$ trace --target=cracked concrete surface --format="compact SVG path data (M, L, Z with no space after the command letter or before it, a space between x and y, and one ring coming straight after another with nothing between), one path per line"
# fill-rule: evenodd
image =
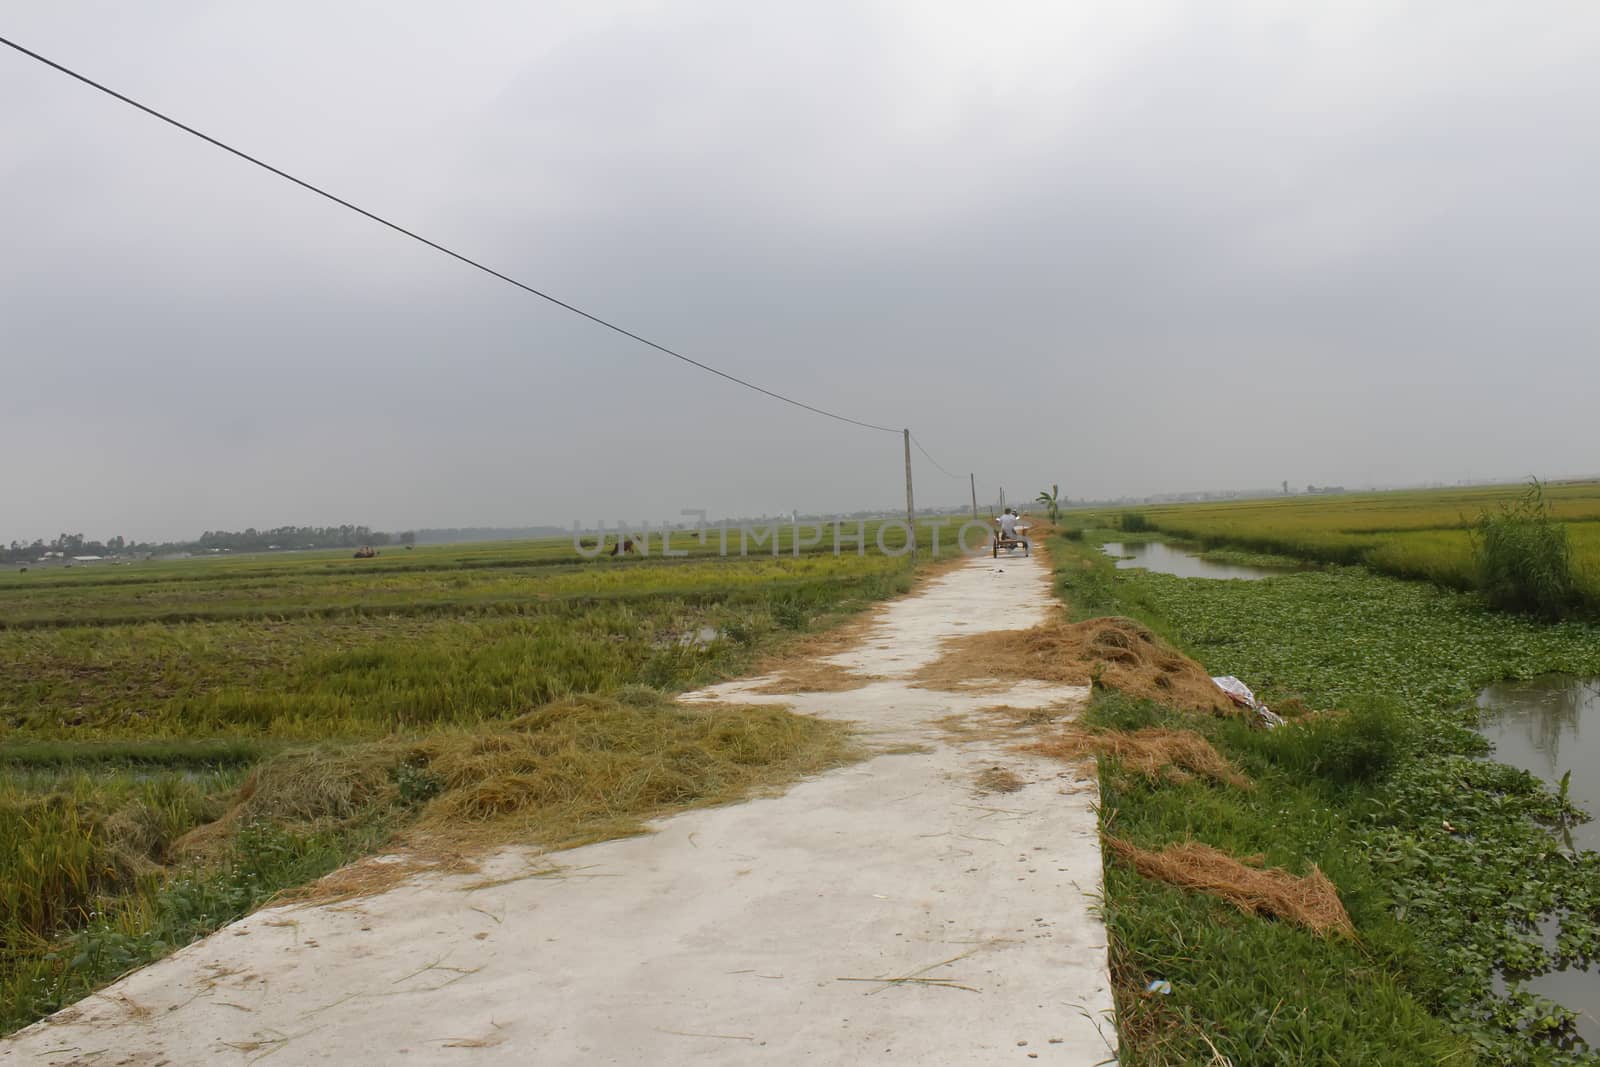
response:
M951 635L1032 626L1053 606L1047 568L1036 558L973 558L884 607L858 647L828 659L879 680L848 692L777 695L751 692L763 679L726 683L684 699L787 703L799 712L855 721L881 755L798 784L780 795L660 819L653 834L544 855L517 848L498 853L475 875L423 875L380 895L341 904L265 909L0 1043L0 1064L169 1065L247 1063L269 1055L275 1065L322 1062L480 1064L788 1063L1111 1064L1115 1039L1104 927L1094 911L1102 883L1093 779L1061 763L1013 751L1027 735L993 730L995 705L1072 715L1086 690L1024 682L1001 692L945 693L906 684ZM1015 775L1014 792L985 792L979 776L998 766ZM954 716L982 726L962 739L948 728Z

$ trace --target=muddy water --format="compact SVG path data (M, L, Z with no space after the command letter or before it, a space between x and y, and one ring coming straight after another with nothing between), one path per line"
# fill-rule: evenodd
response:
M1269 577L1281 572L1265 568L1217 563L1206 560L1194 554L1159 542L1133 543L1107 542L1100 547L1109 555L1120 557L1115 565L1119 569L1139 568L1186 578L1243 579L1251 580Z
M1494 759L1529 771L1557 790L1562 776L1571 769L1569 799L1597 819L1570 827L1571 844L1578 849L1600 850L1600 750L1600 678L1581 679L1563 676L1548 676L1528 681L1499 683L1486 688L1478 696L1476 705L1486 713L1478 731L1494 745ZM1600 1048L1600 975L1593 970L1561 970L1526 981L1523 986L1580 1013L1579 1032L1592 1048ZM1556 934L1555 922L1544 923L1545 942L1553 948Z

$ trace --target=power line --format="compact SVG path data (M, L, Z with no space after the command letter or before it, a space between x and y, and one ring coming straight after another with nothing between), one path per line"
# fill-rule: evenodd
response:
M599 325L699 369L772 398L820 415L865 428L899 434L901 430L852 418L823 409L768 389L690 357L626 329L481 263L263 161L0 35L0 43L120 101L288 181L446 255Z
M925 448L918 439L915 434L911 434L911 440L934 467L947 476L953 478L959 478L959 475L951 473L940 464L934 458Z

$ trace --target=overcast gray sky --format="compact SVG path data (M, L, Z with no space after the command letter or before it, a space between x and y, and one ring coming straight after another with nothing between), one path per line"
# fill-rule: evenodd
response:
M1315 482L1354 485L1600 470L1595 256L1600 246L1600 12L1588 3L1096 3L812 2L222 3L14 0L0 14L1 33L363 205L681 351L814 404L914 432L959 481L916 458L919 503L960 501L974 470L983 499L1057 483L1072 497ZM900 440L792 409L667 359L414 244L5 49L0 52L0 536L184 537L206 528L361 522L381 528L674 517L680 512L845 511L902 501Z

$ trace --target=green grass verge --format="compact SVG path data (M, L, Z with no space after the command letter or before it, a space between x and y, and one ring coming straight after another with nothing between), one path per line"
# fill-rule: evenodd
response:
M1237 856L1264 854L1266 863L1304 874L1314 862L1333 880L1360 933L1360 940L1318 936L1291 924L1247 916L1223 901L1144 879L1122 863L1107 862L1105 912L1112 945L1123 1064L1133 1067L1209 1063L1213 1048L1236 1064L1405 1064L1475 1062L1468 1045L1430 1012L1418 991L1446 977L1429 967L1410 936L1387 914L1386 901L1359 855L1357 821L1329 781L1304 775L1304 766L1286 754L1264 752L1256 739L1243 737L1235 724L1183 714L1102 691L1086 717L1091 725L1127 729L1155 725L1199 729L1257 782L1252 792L1194 782L1156 785L1108 760L1101 766L1102 818L1105 830L1147 849L1194 838ZM1172 983L1171 996L1148 996L1143 990L1156 978Z
M1467 703L1481 684L1553 671L1600 674L1600 630L1572 623L1548 625L1484 610L1475 598L1345 567L1251 582L1188 580L1140 571L1117 572L1091 545L1057 541L1057 585L1075 617L1122 613L1139 617L1218 674L1235 673L1268 699L1319 708L1378 709L1340 717L1349 733L1324 734L1322 725L1259 733L1222 720L1184 718L1261 783L1253 794L1196 784L1155 786L1108 767L1102 816L1114 832L1148 848L1187 837L1301 872L1316 862L1338 885L1360 933L1359 946L1324 941L1139 878L1113 862L1107 872L1107 913L1119 975L1125 1064L1209 1063L1209 1041L1236 1063L1475 1063L1499 1065L1594 1063L1596 1058L1573 1041L1572 1012L1523 990L1517 976L1600 957L1600 856L1565 856L1552 828L1564 805L1530 775L1486 760ZM1101 695L1090 717L1106 725L1136 726L1163 713ZM1138 995L1145 977L1173 981L1172 999ZM1547 950L1536 928L1541 919L1559 924L1558 947Z

